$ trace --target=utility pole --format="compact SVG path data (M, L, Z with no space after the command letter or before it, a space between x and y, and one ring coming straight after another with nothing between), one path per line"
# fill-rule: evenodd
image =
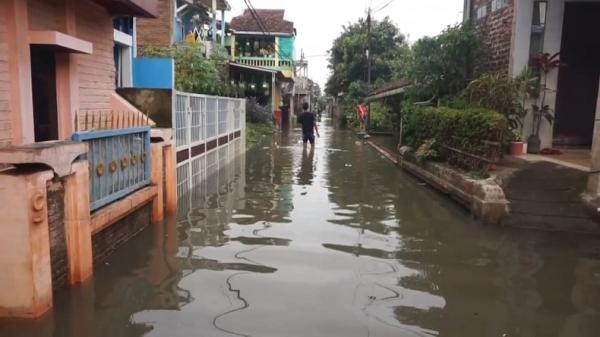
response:
M370 94L372 85L371 70L372 67L371 62L371 26L372 22L371 17L371 10L370 6L368 10L367 21L367 49L366 53L367 59L367 74L368 90L368 94ZM370 125L370 102L367 102L367 107L366 128L365 132L369 133L368 132Z
M215 44L216 46L217 36L217 0L212 0L212 40L214 43L213 48Z
M367 50L366 54L367 58L367 73L368 89L370 92L371 88L371 9L370 7L368 11L367 22Z

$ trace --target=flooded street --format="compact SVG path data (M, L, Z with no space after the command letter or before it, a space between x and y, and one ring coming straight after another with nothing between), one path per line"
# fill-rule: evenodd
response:
M600 336L600 239L583 236L486 227L473 222L466 210L397 169L349 132L324 126L315 151L303 150L298 129L255 147L227 164L214 166L211 178L180 199L178 214L165 225L146 230L97 269L90 284L56 293L54 311L38 322L0 321L0 336L99 336L160 336L171 337L208 336L296 337L341 336L346 337L387 336L587 336Z

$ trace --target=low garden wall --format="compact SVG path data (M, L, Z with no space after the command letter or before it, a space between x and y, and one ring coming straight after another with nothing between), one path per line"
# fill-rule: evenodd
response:
M503 190L494 177L490 176L487 172L494 169L501 156L501 141L505 123L504 117L496 112L484 109L458 109L427 107L418 107L406 113L403 140L408 146L402 147L398 156L372 142L368 143L397 165L468 208L476 219L485 224L498 225L509 213L509 204Z
M494 111L480 108L458 109L453 109L445 107L417 107L406 113L404 130L403 134L404 144L417 149L415 154L418 161L438 160L447 162L452 165L468 171L486 171L493 170L501 157L502 137L506 124L505 118Z

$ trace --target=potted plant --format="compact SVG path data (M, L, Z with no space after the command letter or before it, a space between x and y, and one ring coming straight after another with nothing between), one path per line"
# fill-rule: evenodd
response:
M552 90L547 85L548 74L553 70L563 66L560 62L558 53L551 55L547 53L543 53L533 60L534 65L539 72L541 79L541 84L539 90L539 104L533 104L532 109L533 119L531 136L528 139L528 153L538 154L541 150L541 140L539 135L542 123L545 119L551 125L554 121L553 111L548 104L546 104L547 93Z
M526 153L527 153L527 143L524 142L521 135L515 135L513 139L510 143L510 155L516 156L520 156Z

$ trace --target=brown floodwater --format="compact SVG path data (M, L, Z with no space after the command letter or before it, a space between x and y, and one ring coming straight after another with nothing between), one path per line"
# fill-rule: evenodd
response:
M265 142L227 164L220 162L210 170L212 176L180 199L178 214L163 225L147 229L97 269L91 283L55 293L55 309L38 322L0 321L0 337L25 336L105 337L163 336L167 337L214 336L292 337L443 336L479 337L490 336L600 336L600 238L568 234L539 232L482 226L473 221L463 208L397 169L349 132L324 127L315 151L303 150L297 129Z

